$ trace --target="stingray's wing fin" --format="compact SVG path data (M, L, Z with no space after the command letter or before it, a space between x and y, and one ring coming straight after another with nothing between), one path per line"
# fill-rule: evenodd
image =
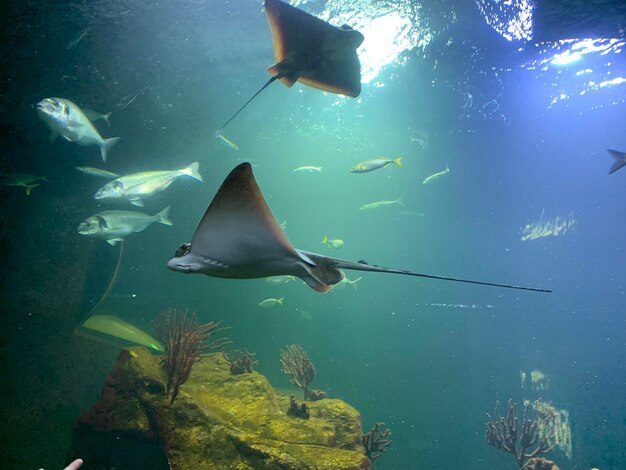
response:
M255 180L250 163L245 162L235 167L226 178L211 202L194 233L191 243L191 251L225 263L248 264L278 257L289 258L300 258L282 231L266 202Z
M356 51L364 39L363 35L347 26L338 28L292 6L279 0L265 0L265 8L273 36L276 64L267 69L271 74L278 77L284 84L290 87L298 80L305 84L322 90L354 97L358 96L361 90L360 73L360 64Z

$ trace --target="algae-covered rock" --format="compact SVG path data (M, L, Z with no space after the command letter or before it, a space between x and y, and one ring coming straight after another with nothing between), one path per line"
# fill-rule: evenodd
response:
M308 469L345 470L369 468L370 462L364 455L360 417L356 410L340 400L328 399L308 403L310 419L288 416L289 397L276 393L264 376L258 373L230 375L228 363L220 353L205 357L195 365L188 381L182 385L177 399L170 405L165 395L163 373L159 364L160 360L143 347L123 350L114 369L107 379L99 402L78 420L74 434L73 452L85 460L85 469L166 469L303 470Z

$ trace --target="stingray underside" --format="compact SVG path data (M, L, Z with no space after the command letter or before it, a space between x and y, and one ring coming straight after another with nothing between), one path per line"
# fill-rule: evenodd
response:
M298 80L306 85L330 92L355 97L359 96L361 89L360 64L356 51L364 39L363 35L347 26L338 28L279 0L265 0L265 8L273 36L275 57L277 63L267 69L271 74L278 77L284 84L290 87Z

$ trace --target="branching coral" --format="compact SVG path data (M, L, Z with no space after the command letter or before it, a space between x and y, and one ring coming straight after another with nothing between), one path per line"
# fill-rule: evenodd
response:
M311 390L309 385L315 380L316 371L306 352L298 345L288 345L284 351L281 351L281 365L282 371L290 377L290 382L304 390L304 400L317 400L325 397L325 393L317 390Z
M495 422L488 413L489 420L486 424L486 431L487 443L505 452L512 454L515 458L519 468L523 468L527 462L540 454L549 453L555 446L550 444L552 438L542 433L541 429L549 429L553 427L550 423L554 421L555 417L553 413L538 411L542 408L529 402L525 406L521 427L518 426L517 405L510 399L507 405L507 414L505 418L500 415L497 401L495 408ZM532 407L534 419L528 414ZM538 399L536 403L542 403Z
M202 356L210 350L219 348L231 341L226 338L221 338L209 343L209 338L224 328L219 328L220 322L210 322L206 324L199 324L194 313L168 308L159 314L155 321L155 329L157 338L165 345L165 356L162 362L167 378L166 390L172 404L178 394L180 385L187 381L194 363L200 360Z
M366 456L372 461L378 459L387 449L391 445L392 441L388 438L391 434L390 430L386 428L385 423L380 422L375 424L370 431L362 436L362 440Z

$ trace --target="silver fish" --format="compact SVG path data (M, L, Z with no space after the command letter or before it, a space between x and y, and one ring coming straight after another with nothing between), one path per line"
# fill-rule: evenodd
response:
M351 169L351 173L365 173L373 171L382 168L384 168L392 163L400 167L402 166L402 157L391 159L384 157L375 158L361 162L356 165Z
M87 175L105 178L114 179L120 177L120 175L106 170L93 167L83 166L78 166L74 168L82 173Z
M141 172L120 177L100 188L93 197L97 200L105 202L114 202L122 200L128 200L131 204L142 207L144 204L143 200L152 196L156 193L164 190L168 188L174 180L185 176L193 178L200 181L203 181L202 177L198 171L199 167L199 163L195 162L187 167L179 170L169 170Z
M155 222L170 226L174 224L169 218L170 207L169 206L153 216L139 212L125 211L104 211L94 215L86 219L79 225L77 230L79 234L92 237L106 240L109 244L114 245L132 233L140 232L146 229L150 225Z
M103 139L92 123L79 106L69 100L61 98L46 98L37 104L38 113L41 118L48 126L52 130L51 138L53 139L58 135L60 135L70 142L74 142L82 146L96 145L99 146L103 161L106 161L108 153L111 147L119 141L120 137L115 137L107 139Z

